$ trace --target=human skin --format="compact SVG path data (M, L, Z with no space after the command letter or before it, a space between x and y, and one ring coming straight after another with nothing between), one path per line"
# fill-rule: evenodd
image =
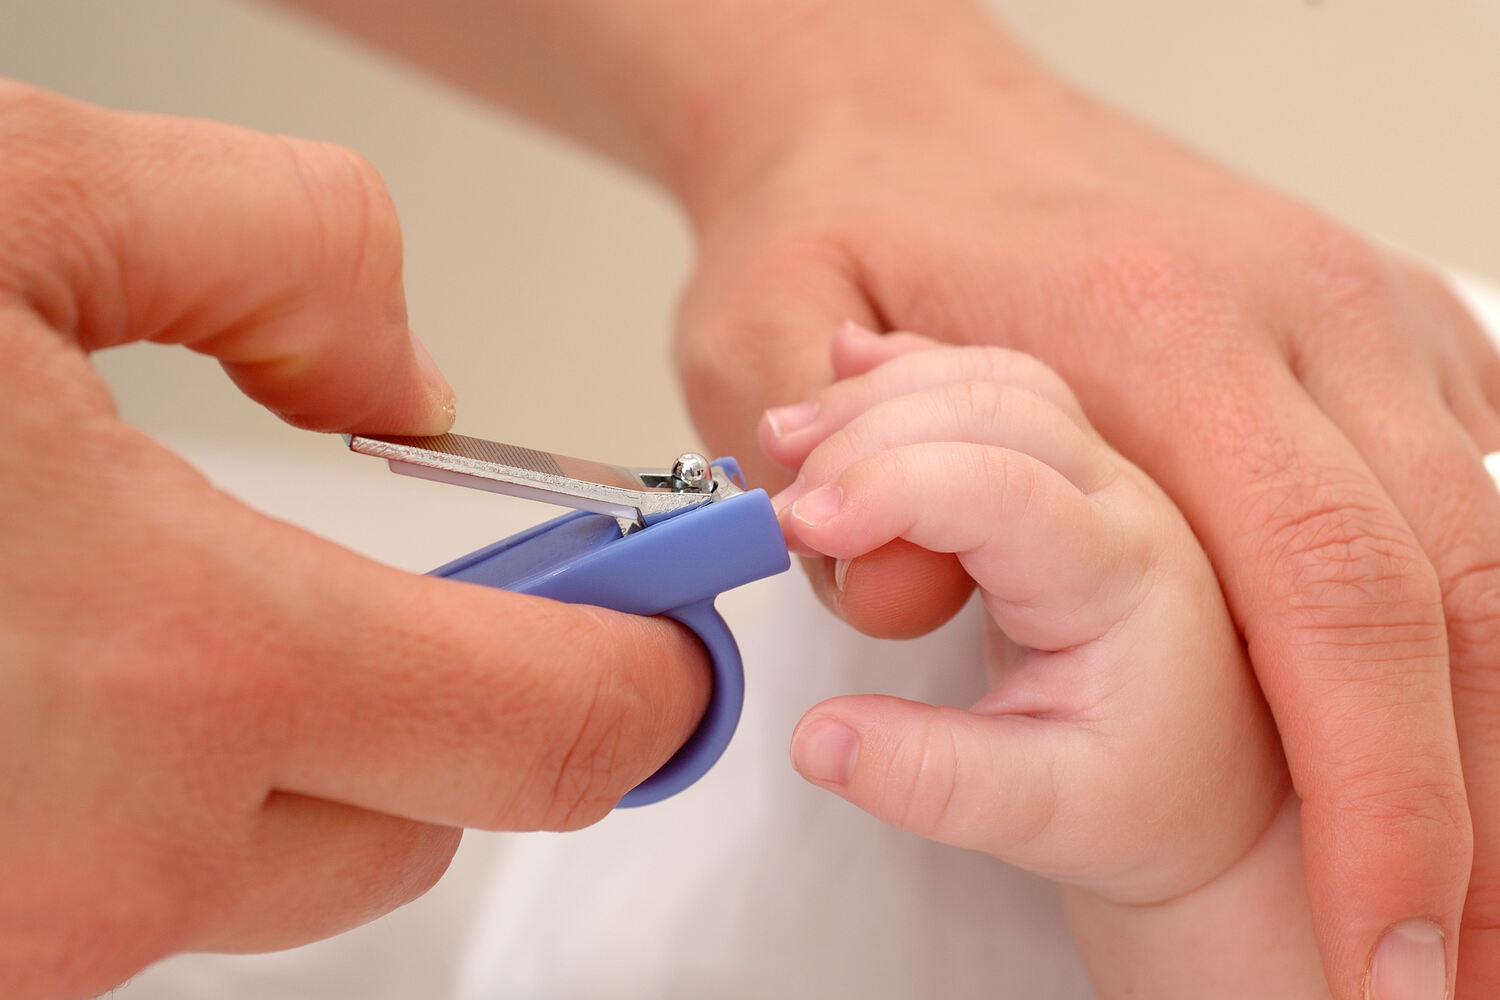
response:
M215 489L187 464L121 421L88 352L137 340L183 345L218 358L242 390L303 428L438 434L453 421L452 394L406 325L397 219L374 169L344 149L189 120L108 112L0 81L0 490L0 995L18 1000L95 996L172 951L268 951L324 937L378 916L425 891L445 869L464 827L570 830L599 818L686 739L706 703L710 680L699 644L676 625L397 572L257 513Z
M791 546L852 560L898 538L927 550L952 553L976 583L988 616L987 691L967 710L876 695L839 696L810 709L798 726L793 763L804 777L904 830L984 853L1059 881L1096 991L1101 998L1326 998L1302 877L1297 807L1275 729L1204 552L1160 488L1100 440L1065 384L1033 357L997 348L940 346L909 333L882 337L847 324L832 345L837 382L818 395L820 419L777 440L772 455L798 468L797 479L774 500ZM976 662L913 663L912 669L978 672ZM1423 971L1441 987L1441 958Z
M1250 184L1066 86L1033 61L975 3L904 0L799 0L751 5L598 2L418 5L398 1L302 0L310 8L463 85L549 124L657 180L681 202L695 226L700 257L681 309L678 355L698 424L715 449L744 456L761 481L784 485L790 473L753 460L753 426L761 409L806 399L829 380L828 340L845 318L880 329L913 328L954 343L992 342L1028 350L1064 374L1100 433L1174 498L1208 551L1275 717L1300 799L1309 896L1328 981L1337 1000L1392 993L1370 974L1391 927L1425 920L1461 999L1500 993L1500 692L1493 669L1500 632L1500 499L1479 458L1500 445L1500 364L1485 338L1437 278L1296 203ZM897 545L842 567L828 560L811 567L815 584L838 614L873 634L915 634L943 619L967 593L957 564Z

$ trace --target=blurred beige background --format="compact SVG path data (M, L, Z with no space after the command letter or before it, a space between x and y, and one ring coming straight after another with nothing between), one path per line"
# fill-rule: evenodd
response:
M0 0L0 72L110 106L203 116L348 144L376 163L389 184L405 225L411 316L459 391L461 430L556 450L639 464L660 463L694 440L665 356L674 300L692 259L688 234L671 205L653 189L466 97L284 11L237 0ZM1205 149L1371 233L1446 264L1500 278L1500 0L1127 0L997 0L995 6L1032 45L1072 77ZM143 346L100 357L131 418L165 435L216 435L229 446L327 451L328 443L288 430L237 397L212 364L184 352Z
M689 236L669 201L637 180L296 16L240 0L0 0L0 72L109 106L202 116L347 144L380 167L404 221L410 315L459 392L460 428L474 434L636 465L660 464L694 441L666 355L675 296L692 262ZM1068 75L1199 146L1373 234L1452 267L1500 278L1500 0L995 0L1020 34ZM211 362L182 350L136 346L99 357L128 414L255 505L397 565L424 570L545 515L499 498L390 477L376 463L347 456L337 441L289 429L238 396ZM142 976L126 994L143 1000L229 995L210 985L230 965L246 977L246 996L353 997L377 974L393 995L428 996L456 973L440 942L460 941L498 838L468 837L451 874L421 902L331 946L268 963L179 960L159 977ZM741 759L783 753L785 734L761 716L738 736ZM755 587L719 602L729 620L754 620Z

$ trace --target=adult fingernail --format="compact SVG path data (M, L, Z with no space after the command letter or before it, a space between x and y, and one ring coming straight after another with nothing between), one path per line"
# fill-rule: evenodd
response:
M840 487L830 484L818 488L795 500L791 507L791 517L809 527L815 527L833 518L840 512L843 502L843 493Z
M765 414L765 419L773 435L779 438L807 427L817 416L819 405L818 400L811 400L767 410Z
M413 334L412 339L413 350L419 371L441 415L433 422L443 424L439 432L446 431L453 423L456 411L454 391L423 343Z
M838 720L825 718L808 723L794 734L792 759L794 768L808 780L821 784L846 785L852 776L858 753L858 735L852 728Z
M1387 931L1377 947L1372 959L1366 989L1367 1000L1443 1000L1447 995L1447 968L1444 934L1433 922L1415 918L1396 925Z

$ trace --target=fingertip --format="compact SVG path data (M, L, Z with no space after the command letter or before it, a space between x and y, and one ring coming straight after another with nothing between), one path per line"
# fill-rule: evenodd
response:
M435 435L447 432L454 424L456 417L456 395L451 385L422 341L412 333L411 342L417 372L427 391L428 399L428 410L413 432L424 435Z
M765 410L757 427L757 442L765 455L783 468L793 472L801 465L811 445L805 440L805 433L817 420L821 406L816 398Z
M845 319L831 341L830 352L835 378L840 380L858 376L879 365L887 356L882 349L882 338L879 333L851 319Z
M925 635L949 621L967 603L976 585L953 554L932 552L898 538L858 558L837 561L816 585L833 590L824 598L854 629L876 638L907 639Z
M815 711L810 713L801 720L793 733L791 751L792 765L799 774L811 783L834 790L847 788L858 764L860 740L858 731L836 716Z
M819 487L794 499L789 508L789 514L791 521L801 528L816 529L823 527L839 517L845 511L845 498L843 489L836 483L829 483Z
M788 471L795 472L800 465L799 456L787 447L782 437L783 432L772 410L763 412L757 425L756 436L761 453L778 466Z
M821 559L822 553L812 547L801 538L791 514L791 509L795 502L806 490L805 481L799 476L792 484L771 498L771 502L788 549L796 555Z

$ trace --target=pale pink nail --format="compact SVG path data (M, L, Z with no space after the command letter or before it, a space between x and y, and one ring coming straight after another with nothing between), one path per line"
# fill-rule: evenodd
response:
M772 409L766 411L765 418L773 435L778 438L796 432L810 425L816 417L819 409L819 403L815 399Z
M1396 925L1386 932L1372 958L1366 992L1367 1000L1444 1000L1447 996L1447 969L1444 934L1436 925L1427 920L1413 919Z
M833 577L835 585L838 592L843 593L846 589L847 578L850 566L851 560L845 559L838 559L834 561Z
M852 728L838 720L825 718L813 721L795 734L793 744L793 765L798 772L811 781L823 784L846 785L853 774L857 760L859 745L858 735Z
M779 516L787 512L792 505L806 492L806 482L799 476L787 487L771 498L773 508Z
M835 517L841 510L843 502L843 494L840 487L830 484L818 488L797 499L791 506L791 516L808 527L815 527Z
M841 334L847 338L860 340L879 339L881 334L851 319L846 319L841 327Z

